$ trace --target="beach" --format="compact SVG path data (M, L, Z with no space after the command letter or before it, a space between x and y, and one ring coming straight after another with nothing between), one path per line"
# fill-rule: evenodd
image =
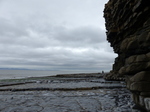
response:
M97 73L92 74L88 73L90 74L66 74L53 76L41 77L36 77L21 79L13 79L1 80L0 83L0 102L1 100L0 111L3 112L140 112L139 110L135 109L133 109L134 105L134 104L131 98L130 93L126 88L124 82L120 81L106 81L102 78L103 74Z

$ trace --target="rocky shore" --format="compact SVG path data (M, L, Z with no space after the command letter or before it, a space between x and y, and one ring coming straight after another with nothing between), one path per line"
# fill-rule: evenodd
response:
M94 73L96 74L75 74L65 75L67 74L48 77L37 77L22 79L4 80L0 80L0 103L1 101L0 110L2 112L143 112L141 111L133 108L134 104L130 96L130 92L126 89L124 81L105 81L102 77L103 75L99 73Z

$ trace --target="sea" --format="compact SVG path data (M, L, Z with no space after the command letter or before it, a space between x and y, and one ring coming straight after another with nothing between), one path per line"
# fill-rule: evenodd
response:
M20 70L8 69L4 70L6 69L0 69L0 79L18 79L22 78L35 77L50 76L54 76L58 74L67 74L82 73L95 73L91 71L85 71L87 72L83 71L68 71L56 70L58 71L50 70Z

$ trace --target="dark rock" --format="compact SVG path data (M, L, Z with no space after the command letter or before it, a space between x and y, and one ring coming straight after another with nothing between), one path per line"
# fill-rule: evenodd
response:
M150 95L150 63L150 12L150 8L149 1L143 0L109 0L109 1L105 6L104 12L105 22L106 20L107 39L110 43L114 50L114 52L118 54L118 56L115 60L112 71L103 77L107 80L121 80L125 78L126 76L127 88L130 89L133 93L133 99L136 104L150 111L150 99L149 101ZM142 97L140 95L141 93Z

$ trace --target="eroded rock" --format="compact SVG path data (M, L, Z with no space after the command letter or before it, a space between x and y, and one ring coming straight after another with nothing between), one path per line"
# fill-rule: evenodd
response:
M110 43L114 50L114 52L118 54L118 56L115 60L112 71L104 77L105 79L109 80L113 80L118 78L119 77L125 77L126 79L127 84L127 88L131 90L133 93L133 98L136 104L140 105L140 106L145 108L149 111L150 111L149 106L149 100L144 100L149 98L150 96L150 87L149 89L150 81L150 12L150 8L149 1L143 0L109 0L109 1L105 6L104 12L105 22L106 20L107 39ZM142 96L139 95L142 94Z

